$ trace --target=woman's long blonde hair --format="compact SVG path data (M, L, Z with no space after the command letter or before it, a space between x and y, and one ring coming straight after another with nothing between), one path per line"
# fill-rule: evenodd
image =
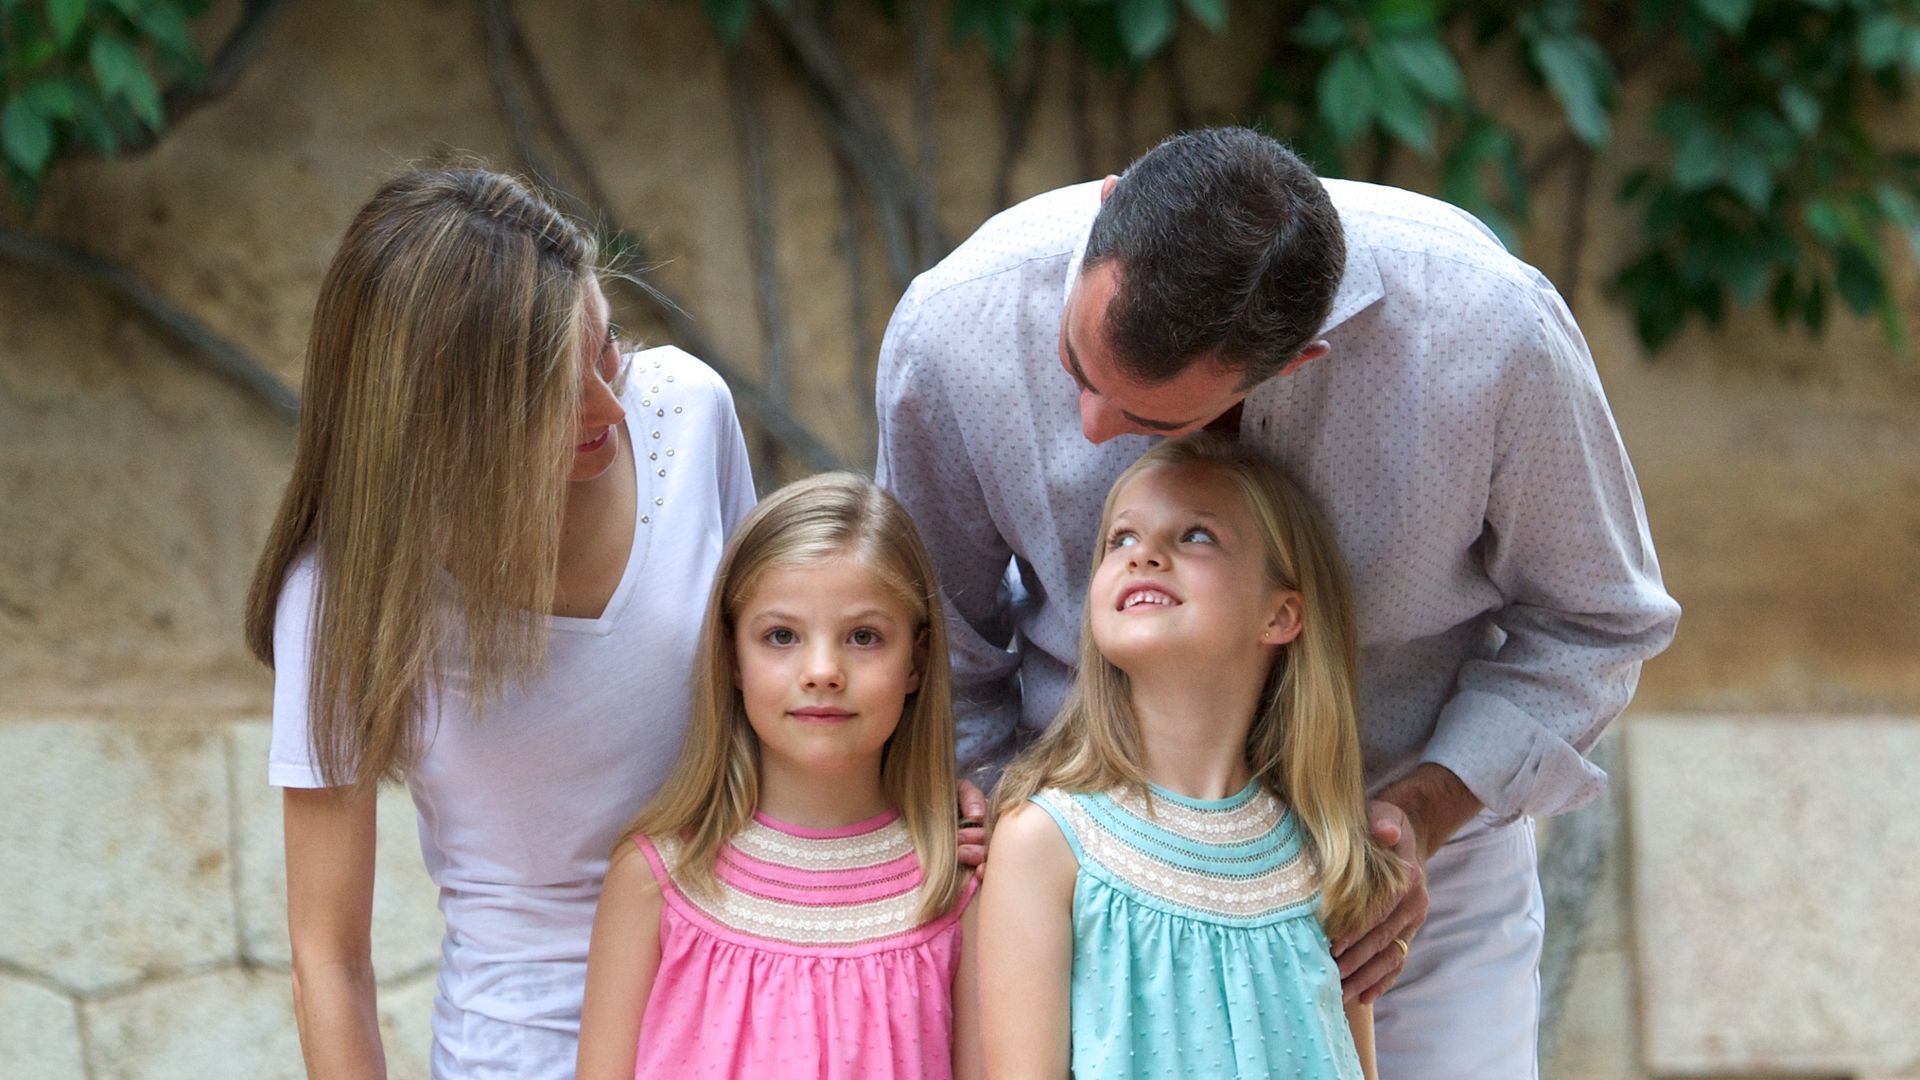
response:
M767 572L847 558L875 576L913 615L925 657L919 688L908 696L898 727L884 748L881 766L882 795L904 818L923 873L919 912L922 922L949 909L962 879L957 865L955 752L946 631L937 580L931 560L909 515L893 496L861 476L845 472L821 474L789 485L766 497L736 530L721 558L702 626L689 721L681 753L660 790L625 830L616 851L635 835L680 837L684 843L675 876L694 891L717 888L712 869L722 847L748 823L759 801L759 747L736 683L735 619Z
M1322 881L1321 918L1333 936L1365 926L1384 900L1405 886L1406 871L1391 852L1370 837L1357 722L1357 634L1353 603L1340 557L1329 530L1305 493L1252 449L1216 435L1200 433L1161 442L1117 478L1105 502L1100 535L1106 535L1119 493L1138 475L1153 468L1203 468L1231 478L1238 486L1264 540L1269 585L1301 594L1303 628L1297 638L1278 652L1247 739L1246 756L1251 773L1291 807L1307 835ZM1088 618L1083 615L1079 666L1075 684L1055 723L1008 767L995 794L995 817L1048 787L1097 792L1127 785L1146 790L1138 723L1127 676L1097 651ZM1096 567L1104 551L1096 546Z
M403 775L423 743L425 702L447 651L464 658L476 705L538 669L545 653L544 614L552 605L565 485L581 396L587 285L595 273L596 247L585 234L520 182L479 168L412 170L383 185L353 220L322 282L306 355L305 402L292 475L247 596L246 636L253 654L271 667L276 607L290 566L310 547L319 567L309 649L311 750L326 784L364 789ZM461 617L446 622L439 604L451 600Z

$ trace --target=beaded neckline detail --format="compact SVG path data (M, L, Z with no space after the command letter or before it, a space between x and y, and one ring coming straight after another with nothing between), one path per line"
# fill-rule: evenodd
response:
M1151 795L1129 787L1089 794L1049 789L1037 797L1065 828L1084 865L1133 892L1201 917L1236 922L1252 922L1312 912L1318 897L1318 873L1289 810L1265 788L1256 784L1225 800L1190 800L1156 788Z
M742 935L795 946L850 946L875 942L915 931L921 873L905 821L895 813L839 831L802 830L760 818L751 821L722 849L715 866L718 894L682 888L678 873L683 846L671 838L653 841L681 899L720 928Z

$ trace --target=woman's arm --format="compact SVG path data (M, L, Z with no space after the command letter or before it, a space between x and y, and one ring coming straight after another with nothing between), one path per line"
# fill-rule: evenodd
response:
M577 1080L633 1080L643 1015L660 960L660 922L662 895L646 856L632 843L623 845L611 861L592 929L576 1071Z
M999 822L992 837L994 872L980 887L978 933L963 932L963 969L972 951L976 965L980 1037L989 1074L997 1080L1063 1080L1070 1068L1070 981L1072 961L1072 897L1078 866L1072 851L1050 815L1031 803L1012 810Z
M1365 1080L1377 1080L1377 1070L1372 1005L1355 1002L1345 1004L1345 1011Z
M376 830L376 798L373 792L346 794L334 789L286 789L283 796L293 1000L307 1074L316 1080L359 1080L386 1076L376 1008L376 985L371 959L370 935Z

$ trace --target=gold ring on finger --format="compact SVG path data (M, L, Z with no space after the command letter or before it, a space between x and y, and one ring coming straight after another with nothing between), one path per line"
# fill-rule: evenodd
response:
M1410 950L1409 942L1400 938L1395 938L1392 943L1400 947L1402 955L1403 961L1408 957Z

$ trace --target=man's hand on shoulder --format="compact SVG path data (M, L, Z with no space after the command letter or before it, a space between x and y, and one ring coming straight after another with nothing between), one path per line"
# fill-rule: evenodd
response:
M1346 1001L1371 1004L1388 991L1405 968L1414 937L1426 920L1429 904L1425 867L1429 856L1482 807L1479 802L1451 770L1428 762L1381 793L1381 798L1369 803L1370 829L1375 838L1390 848L1408 869L1408 885L1371 928L1333 943Z

